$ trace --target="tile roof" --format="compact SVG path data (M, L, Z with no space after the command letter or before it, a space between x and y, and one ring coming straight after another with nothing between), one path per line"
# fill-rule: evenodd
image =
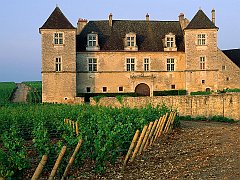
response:
M69 21L62 12L59 7L56 7L52 13L47 20L40 29L75 29L75 28Z
M214 23L210 20L202 10L199 10L193 18L185 29L218 29L218 27L216 27Z
M222 52L234 63L240 68L240 49L232 49L228 50L223 50Z
M138 51L160 51L160 52L164 51L163 41L162 40L165 36L167 34L171 32L176 35L176 44L179 51L184 51L184 47L183 32L180 25L179 21L147 21L117 20L113 20L113 25L109 27L109 20L101 21L89 21L82 31L77 37L77 52L86 51L87 39L87 35L93 31L98 33L99 42L100 50L103 51L124 51L124 39L127 33L134 32L137 36L136 42L137 40Z

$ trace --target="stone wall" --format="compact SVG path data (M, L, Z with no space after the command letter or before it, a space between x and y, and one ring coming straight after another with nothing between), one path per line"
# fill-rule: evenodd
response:
M163 96L155 97L157 96L151 97L122 97L122 103L119 102L119 100L113 97L102 97L97 104L92 98L90 98L91 105L96 105L96 104L103 106L107 106L120 107L124 106L133 108L134 107L143 107L149 104L153 106L161 105L165 104L166 106L171 107L179 112L181 116L185 116L189 115L193 117L202 116L209 117L217 115L235 119L236 120L240 120L240 93L231 93L227 94L220 95L198 96Z

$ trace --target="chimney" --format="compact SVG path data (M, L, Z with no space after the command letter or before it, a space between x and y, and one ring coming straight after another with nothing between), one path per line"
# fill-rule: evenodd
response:
M81 19L81 17L78 21L77 26L77 35L79 35L83 29L85 27L87 23L87 19Z
M212 21L215 25L215 11L216 10L212 9Z
M110 13L109 16L109 26L112 27L112 13Z
M181 23L184 19L184 14L182 13L180 13L179 18L179 22Z
M149 21L149 14L147 12L146 17L146 21Z

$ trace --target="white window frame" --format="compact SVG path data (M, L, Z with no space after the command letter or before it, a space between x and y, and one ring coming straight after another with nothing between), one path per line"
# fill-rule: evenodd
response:
M55 32L53 35L53 44L56 45L63 45L64 43L64 33L62 32Z
M126 58L126 71L136 71L136 58L134 57L130 57Z
M146 57L143 59L143 70L146 71L150 71L150 58Z
M174 42L174 37L171 36L167 36L166 39L166 47L170 48L174 47L175 41Z
M99 44L98 41L98 34L94 32L90 33L87 35L87 45L86 50L89 51L96 51L100 50Z
M56 57L55 60L55 71L57 72L61 72L62 70L62 57Z
M137 39L136 34L136 33L131 32L127 34L126 33L125 40L125 44L124 49L126 50L133 51L137 51L138 49L138 47L136 43L136 37Z
M199 34L197 34L197 45L202 46L206 45L206 37L207 35L203 33Z
M206 68L206 56L200 56L199 60L200 62L200 68L201 70L205 70Z
M173 58L167 58L167 71L170 72L175 71L175 59Z
M89 72L97 72L98 70L98 62L97 64L98 60L96 57L90 57L88 58L87 59L88 66L87 67Z

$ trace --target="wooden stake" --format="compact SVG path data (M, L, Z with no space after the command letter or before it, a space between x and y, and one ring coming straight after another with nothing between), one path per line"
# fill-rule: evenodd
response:
M134 136L128 151L124 161L123 167L123 171L124 170L126 166L128 161L133 149L134 148L138 137L140 132L141 131L137 130Z
M157 134L156 138L159 138L160 137L164 126L168 115L168 113L166 113L163 117L163 118L158 131Z
M163 117L160 117L157 123L157 126L152 137L150 141L150 146L153 144L154 140L159 128L162 118Z
M67 176L67 174L70 169L70 168L74 161L76 155L79 150L80 147L82 143L82 139L80 140L79 141L75 149L73 154L70 159L66 168L62 177L62 180L64 180Z
M138 154L141 155L142 152L145 144L147 140L153 124L153 122L150 122L149 126L148 127L147 131L144 138L139 150Z
M38 165L38 166L35 171L33 176L32 176L31 180L35 180L39 179L39 177L43 169L43 168L45 165L47 161L47 156L45 155L43 155L41 160L39 164Z
M78 122L76 122L75 124L76 132L77 137L79 135Z
M150 139L151 141L152 136L157 124L158 120L155 120L155 121L152 127L148 137L146 143L144 147L144 149L145 151L150 143Z
M66 151L66 146L63 146L56 161L54 166L48 179L49 180L53 180L57 170L59 166L64 155Z
M169 127L172 120L173 114L173 112L171 112L169 117L168 118L166 125L163 131L164 134L168 133Z
M132 156L130 162L133 162L137 154L143 139L146 132L148 126L146 125L145 125L142 131L139 139L138 140L137 144L135 148Z

